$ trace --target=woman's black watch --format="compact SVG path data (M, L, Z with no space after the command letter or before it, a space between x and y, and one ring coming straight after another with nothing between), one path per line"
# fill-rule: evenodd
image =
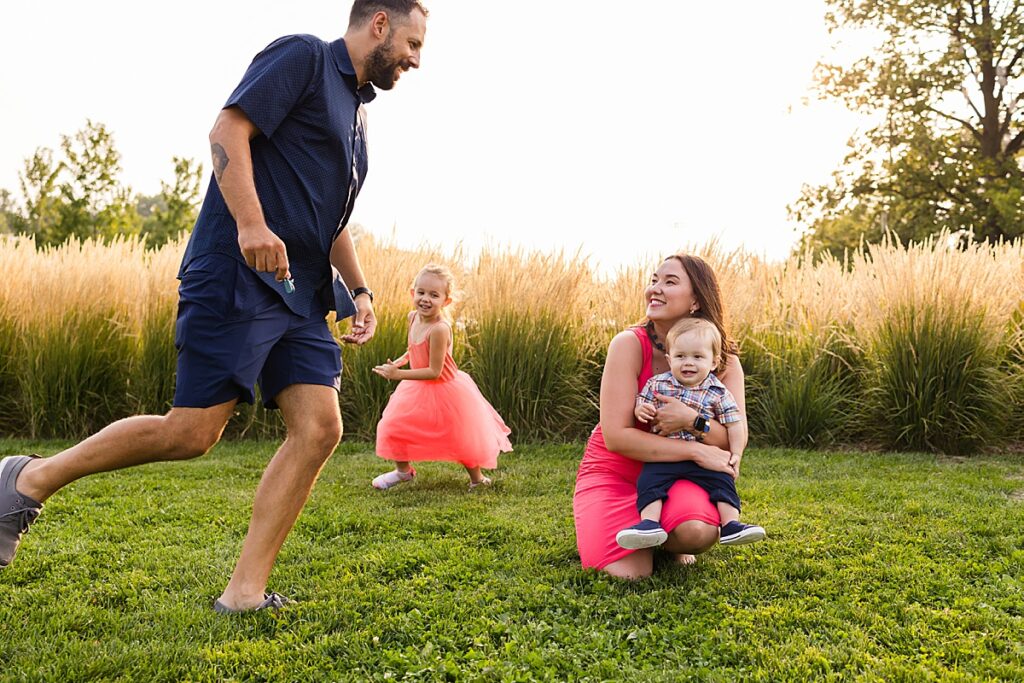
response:
M704 434L708 433L710 430L710 425L707 419L702 416L703 415L698 415L694 421L693 427L695 431Z
M372 304L373 303L374 297L373 292L368 288L364 286L360 286L352 290L350 290L350 294L353 299L359 295L364 294L368 295L369 298Z

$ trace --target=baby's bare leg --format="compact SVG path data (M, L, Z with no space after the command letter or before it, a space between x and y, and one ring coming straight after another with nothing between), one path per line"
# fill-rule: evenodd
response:
M663 506L663 500L656 500L643 508L640 513L641 519L646 520L651 520L659 523Z
M721 526L733 521L738 521L740 514L738 509L727 503L723 502L717 502L716 504L721 520Z

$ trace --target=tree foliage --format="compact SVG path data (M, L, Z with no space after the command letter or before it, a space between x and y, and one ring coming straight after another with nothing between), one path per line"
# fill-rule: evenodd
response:
M173 157L175 177L173 184L161 181L161 193L153 198L145 197L139 199L140 213L143 201L147 200L151 207L149 215L144 218L142 231L146 238L148 246L160 246L192 228L196 218L202 172L202 166L189 159Z
M84 128L72 135L62 135L58 156L50 149L41 146L26 160L19 177L24 207L19 207L6 189L0 192L0 231L33 235L40 246L57 245L72 237L80 239L109 239L115 236L145 234L150 244L159 245L191 227L196 215L202 167L188 159L174 158L175 179L172 185L161 181L161 193L155 197L136 196L132 189L120 182L121 158L111 133L104 124L87 121Z
M62 136L61 148L64 155L63 166L63 180L59 186L62 200L61 241L70 236L81 238L111 238L117 235L137 235L141 228L141 221L134 207L131 188L120 185L118 178L121 171L120 154L115 148L112 136L103 124L95 124L89 121L84 129L71 136Z
M1020 0L829 0L826 21L834 36L847 31L871 31L880 38L876 50L849 63L818 63L818 93L824 98L841 100L849 109L869 115L876 124L850 141L850 152L828 184L804 189L790 211L807 228L802 247L837 253L862 241L875 242L889 232L905 243L943 231L965 230L979 240L995 241L1015 237L1024 233L1024 172L1020 163L1024 136L1024 2Z
M35 236L39 244L62 240L56 239L61 218L61 202L57 185L60 168L54 163L52 151L46 148L38 148L31 157L25 160L23 170L19 175L20 184L25 203L25 212L21 221L22 232Z
M8 234L24 232L24 220L21 210L17 205L13 196L8 190L0 188L0 234Z

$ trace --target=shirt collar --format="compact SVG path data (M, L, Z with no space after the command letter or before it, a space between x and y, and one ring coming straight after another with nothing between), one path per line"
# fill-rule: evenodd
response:
M726 388L712 371L702 382L695 386L691 387L685 387L670 371L667 373L674 385L678 387L695 391L701 391L709 389L713 387L718 388Z
M356 79L356 73L349 54L347 47L343 38L339 38L330 44L335 63L339 71L349 78L345 79L353 86L353 89L363 103L367 103L373 100L376 96L376 92L372 84L368 83L359 88Z

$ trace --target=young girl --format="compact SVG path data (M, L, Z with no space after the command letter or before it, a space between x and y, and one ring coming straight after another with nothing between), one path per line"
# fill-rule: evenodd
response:
M412 479L416 473L410 461L447 460L461 463L470 475L469 489L492 483L481 471L481 467L496 468L498 453L512 450L508 437L510 430L479 390L469 375L457 368L452 357L452 331L443 309L451 303L454 278L447 268L430 263L417 274L410 291L414 308L409 315L408 350L399 358L374 368L375 373L389 380L402 380L390 398L377 427L376 452L379 457L395 461L396 468L373 479L372 485L381 491ZM410 369L399 369L408 362Z

